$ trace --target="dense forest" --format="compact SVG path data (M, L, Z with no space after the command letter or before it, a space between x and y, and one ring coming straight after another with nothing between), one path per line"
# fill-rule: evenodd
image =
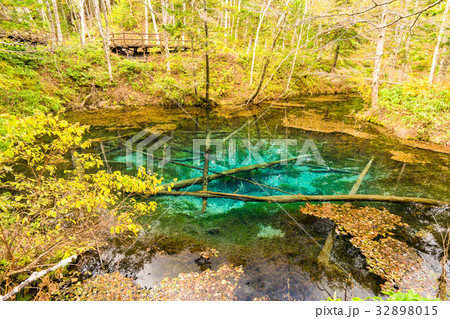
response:
M362 299L405 300L448 299L450 228L449 194L450 132L450 0L45 0L0 0L0 300L247 300ZM182 256L188 251L195 256L196 271L188 267L160 277L168 277L151 287L139 283L137 275L144 266L136 261L148 252L153 260L173 255ZM171 149L166 146L151 159L175 166L154 171L143 168L143 146L160 137L179 143ZM274 274L285 268L270 266L257 273L248 253L264 265L278 258L289 269L293 263L310 276L307 283ZM258 160L258 149L271 156L284 138L285 155L292 146L287 137L306 140L299 157ZM227 150L245 161L222 164L210 154L219 150L218 138ZM307 145L313 151L317 166L299 159ZM300 240L316 248L304 251L292 243ZM250 223L239 237L229 225L240 226ZM279 222L266 216L278 212L286 218ZM197 154L192 147L200 138L204 141ZM176 140L176 134L193 136L191 140ZM245 145L245 157L237 146L237 139ZM125 259L121 265L112 254ZM175 213L164 215L174 205ZM189 229L180 224L193 222ZM321 278L331 278L325 285Z

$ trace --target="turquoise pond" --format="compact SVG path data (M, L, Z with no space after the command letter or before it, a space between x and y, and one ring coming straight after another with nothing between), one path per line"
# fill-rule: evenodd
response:
M202 199L198 198L165 196L153 198L159 203L156 214L143 217L140 222L152 228L132 243L115 243L101 256L106 269L101 269L98 256L94 254L82 262L81 269L95 273L117 270L135 279L137 284L149 288L165 277L174 277L181 273L219 268L223 264L243 265L245 275L241 280L235 294L238 300L251 300L257 298L273 300L322 300L334 295L344 298L379 294L383 280L368 271L365 259L357 249L353 247L346 236L336 236L331 255L338 266L324 269L318 265L317 257L333 224L329 221L301 214L299 208L301 204L251 203L225 199L208 199L206 212L201 214ZM371 124L357 122L349 113L362 107L361 99L349 96L339 96L332 98L299 99L291 102L292 106L277 105L269 110L254 124L260 113L234 111L226 113L212 110L210 123L212 144L210 172L219 172L238 167L304 155L297 160L236 174L240 179L225 177L210 181L208 190L220 192L260 196L295 194L312 195L347 194L370 159L375 158L357 194L372 194L423 197L449 201L449 155L404 145L394 138L384 134ZM202 175L205 130L204 115L197 109L172 109L162 110L167 113L167 118L159 116L154 121L149 113L133 127L120 121L128 115L124 110L93 112L88 116L75 113L67 115L69 120L92 125L88 136L106 139L102 146L96 144L91 151L107 158L109 168L129 174L136 174L138 166L143 165L168 182L175 178L179 181ZM391 212L400 215L411 227L395 236L417 250L430 271L440 272L438 258L442 252L437 241L436 227L431 217L434 213L442 225L449 219L449 207L427 207L400 204L358 203L387 208ZM371 134L374 138L366 139L339 132L325 133L285 127L282 122L291 115L301 118L313 113L337 123L346 123L361 132ZM403 163L392 157L397 152L412 154L417 162ZM219 250L218 256L205 261L199 253L207 248ZM167 162L162 165L163 158L201 168L196 169ZM177 191L196 191L202 188L201 184L183 188ZM146 129L152 130L160 135L145 133L133 140L129 139ZM413 235L421 230L427 234L419 240ZM241 180L245 179L270 186L266 188ZM139 112L153 112L153 109L140 108ZM153 145L153 158L146 158ZM252 124L237 130L250 120ZM98 117L106 119L99 124Z

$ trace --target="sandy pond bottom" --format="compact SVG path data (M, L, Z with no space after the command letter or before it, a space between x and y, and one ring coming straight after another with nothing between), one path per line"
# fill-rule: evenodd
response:
M244 275L235 294L239 300L265 299L274 300L323 300L334 294L340 298L361 297L378 294L383 280L368 271L365 259L357 249L353 247L345 236L337 236L331 254L334 266L325 269L318 266L317 257L334 223L299 213L300 204L245 203L231 200L209 199L206 214L201 214L201 199L185 197L158 197L159 208L155 215L142 217L141 222L152 227L136 241L131 243L112 244L102 255L105 270L101 269L98 257L94 254L83 262L80 268L95 273L117 270L135 279L136 284L149 288L166 277L174 277L181 273L217 269L224 264L243 265ZM309 154L308 160L242 173L238 176L294 194L345 194L349 192L360 173L371 158L375 160L358 193L425 197L449 201L449 155L410 147L382 134L370 125L359 123L347 115L362 105L360 100L352 97L334 97L334 99L304 99L288 102L302 107L281 104L270 110L253 125L246 127L223 142L223 138L247 122L258 118L257 111L234 108L229 111L214 111L212 115L213 154L224 153L211 160L211 171L220 171L263 161L274 161L284 155L287 140L288 157ZM162 110L156 107L133 110L134 122L120 119L128 117L125 111L104 111L88 115L73 113L68 115L69 120L93 125L90 131L91 137L109 139L103 143L110 168L135 175L139 164L146 164L146 157L126 150L125 141L146 128L155 133L162 133L153 140L144 142L152 133L144 134L132 145L145 144L144 150L165 136L169 138L167 143L157 148L153 154L158 158L166 158L199 167L203 164L197 152L202 152L204 147L195 148L205 137L202 110L187 109L192 118L179 109ZM384 206L391 212L401 215L411 228L395 236L417 250L429 271L440 272L438 258L441 251L436 239L431 214L438 214L442 221L449 216L448 208L430 208L405 205L389 204ZM209 190L258 196L283 195L280 191L229 178L210 181ZM200 176L201 171L169 163L161 166L161 160L155 159L153 170L167 182L175 178L179 180ZM314 124L301 124L302 118L309 121L314 117L334 123L332 133L307 129ZM199 255L209 247L219 251L218 256L206 260ZM181 190L199 191L202 185L194 185ZM289 127L289 118L295 118L295 127ZM100 154L101 147L97 144L92 151ZM414 235L420 232L420 238Z

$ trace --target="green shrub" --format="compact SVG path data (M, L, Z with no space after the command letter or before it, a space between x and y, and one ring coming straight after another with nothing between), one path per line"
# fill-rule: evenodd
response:
M440 301L440 299L429 299L421 296L417 293L410 289L407 293L403 292L394 292L390 291L386 292L383 291L382 293L389 296L386 300L387 301ZM380 297L375 296L373 297L368 297L364 299L357 297L352 298L353 301L382 301L384 300ZM326 301L341 301L341 298L333 298L329 297Z

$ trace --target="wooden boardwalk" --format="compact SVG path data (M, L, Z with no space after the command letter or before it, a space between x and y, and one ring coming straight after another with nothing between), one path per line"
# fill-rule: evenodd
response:
M145 54L150 48L159 48L164 51L165 42L162 34L150 33L121 32L123 33L110 33L110 48L113 52L120 53L127 53L127 55L134 55L140 50ZM190 49L192 45L192 40L178 39L168 39L169 51L177 51Z

